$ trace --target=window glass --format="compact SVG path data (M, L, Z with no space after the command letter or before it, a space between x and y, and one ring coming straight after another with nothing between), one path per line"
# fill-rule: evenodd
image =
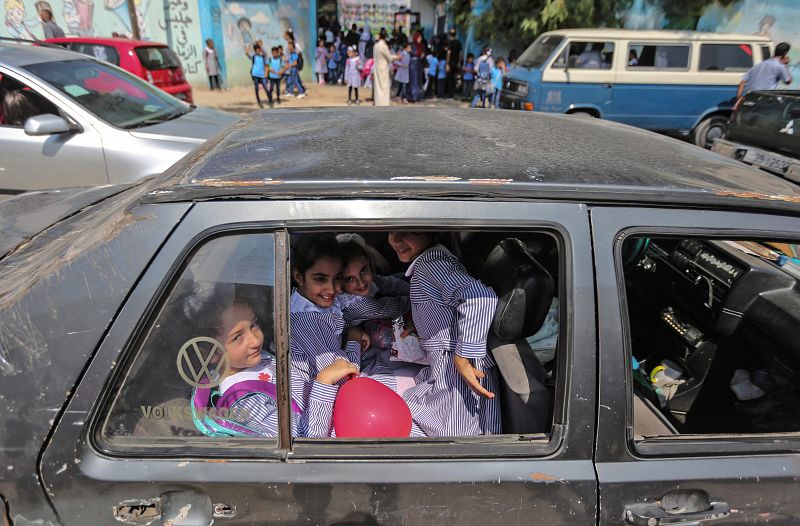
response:
M628 58L628 69L643 68L647 68L668 69L672 68L681 69L688 69L689 56L690 47L686 45L642 44L631 43L629 47Z
M522 54L517 60L517 64L524 67L537 68L542 66L550 57L563 40L561 36L542 35L528 48Z
M747 44L701 44L700 54L699 71L743 71L753 66L753 51L751 46Z
M48 100L41 96L37 92L8 75L0 74L0 125L11 127L23 127L25 122L29 118L37 115L46 114L60 115L58 108Z
M166 47L141 47L135 49L136 54L141 62L143 67L149 70L154 70L180 67L180 62L176 54L170 49Z
M97 44L81 43L73 43L68 45L71 50L88 55L103 61L119 66L120 62L119 54L115 48L109 46Z
M100 118L117 127L128 129L137 128L170 120L191 111L187 105L129 73L93 60L75 60L70 61L38 63L29 65L25 68L55 87L79 104Z
M762 61L765 61L771 58L771 52L769 47L767 46L761 46L761 51Z
M799 389L795 380L800 373L800 343L795 334L800 322L800 261L796 244L748 240L727 240L668 237L634 237L626 240L621 247L629 321L635 436L683 434L766 433L800 431Z
M143 443L174 437L253 436L267 438L277 436L276 386L273 335L274 242L272 234L252 234L215 238L196 251L178 278L151 324L131 365L125 372L102 429L103 436L111 443L124 437ZM238 381L246 379L258 380L257 396L243 397L237 391ZM236 374L245 369L252 373L247 379Z
M614 43L598 41L592 42L573 42L569 43L565 51L554 62L552 67L557 68L563 68L566 62L569 68L584 69L610 69L613 61Z

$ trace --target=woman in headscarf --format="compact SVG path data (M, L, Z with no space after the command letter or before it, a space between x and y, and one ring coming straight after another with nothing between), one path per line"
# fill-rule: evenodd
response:
M391 53L386 40L387 36L386 29L382 29L374 46L373 53L374 62L373 69L373 93L375 106L390 106L390 100L391 82L390 73L390 67L393 61L397 60L399 57Z
M422 87L424 80L424 69L423 60L425 56L425 46L421 31L416 30L412 38L411 60L409 66L409 80L407 98L410 102L416 102L422 99L423 92Z
M366 55L367 48L372 39L371 29L369 24L365 24L365 26L359 40L358 45L358 54L362 64L365 63L367 58Z

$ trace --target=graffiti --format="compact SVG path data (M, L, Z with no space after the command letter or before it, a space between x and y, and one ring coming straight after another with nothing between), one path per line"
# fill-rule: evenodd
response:
M395 13L408 9L411 4L407 1L398 0L390 2L386 1L382 2L373 2L354 0L338 0L339 17L342 22L343 27L349 27L354 23L361 27L370 26L374 31L381 27L390 28L394 27Z
M175 50L180 58L187 74L195 74L202 70L200 67L202 60L198 53L196 44L193 42L197 40L194 35L190 36L190 28L194 21L189 12L189 3L185 0L170 0L169 5L169 11L170 15L163 21L159 21L159 28L174 36Z

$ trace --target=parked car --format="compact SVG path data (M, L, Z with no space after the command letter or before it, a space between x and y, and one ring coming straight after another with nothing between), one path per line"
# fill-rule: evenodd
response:
M31 193L0 204L0 255L0 398L6 411L0 433L0 497L13 524L113 525L118 524L499 524L529 522L578 525L653 524L796 524L799 516L800 420L796 403L800 370L800 266L788 257L800 240L800 187L676 140L606 121L519 112L472 112L465 109L396 107L379 111L351 108L257 111L160 175L128 186ZM433 232L471 274L493 288L500 299L487 349L499 365L503 434L414 438L293 438L290 433L289 320L293 239L315 232L358 233L389 261L387 274L404 271L386 242L388 231ZM279 436L240 438L206 435L195 422L192 382L202 377L185 351L196 341L190 328L195 295L221 285L255 291L253 311L278 362ZM421 143L435 156L413 155Z
M183 101L189 103L193 103L192 89L186 78L179 58L175 52L166 45L156 42L132 40L123 38L75 37L46 39L45 42L56 44L70 50L91 56L119 67L143 79Z
M28 190L60 187L124 183L162 172L180 158L236 120L236 116L215 110L195 107L182 102L136 77L110 64L69 51L33 45L0 43L0 194L13 194Z
M737 87L745 71L771 56L772 42L764 36L684 31L649 31L614 29L565 29L542 34L520 57L505 77L500 102L503 107L526 110L584 115L611 120L651 130L690 135L697 146L710 147L713 140L722 136L736 98Z
M793 181L800 183L800 142L797 138L795 127L796 122L800 127L800 90L770 90L747 93L737 110L732 114L725 137L717 139L712 146L712 150L755 166Z

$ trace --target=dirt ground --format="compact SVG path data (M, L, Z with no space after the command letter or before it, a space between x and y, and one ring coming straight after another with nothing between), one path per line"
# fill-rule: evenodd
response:
M194 103L199 106L211 107L238 114L246 114L258 108L252 87L238 87L220 91L216 90L211 91L206 88L199 88L193 87ZM345 106L347 101L347 88L343 86L305 84L308 91L306 97L302 99L286 97L282 97L282 104L274 106L283 108L290 107L306 107ZM465 107L469 105L459 99L428 99L416 104L427 107ZM371 94L371 90L364 90L363 88L358 91L362 99ZM262 100L266 100L266 95L261 91ZM393 105L400 105L400 102L392 102ZM362 105L371 104L362 101Z

